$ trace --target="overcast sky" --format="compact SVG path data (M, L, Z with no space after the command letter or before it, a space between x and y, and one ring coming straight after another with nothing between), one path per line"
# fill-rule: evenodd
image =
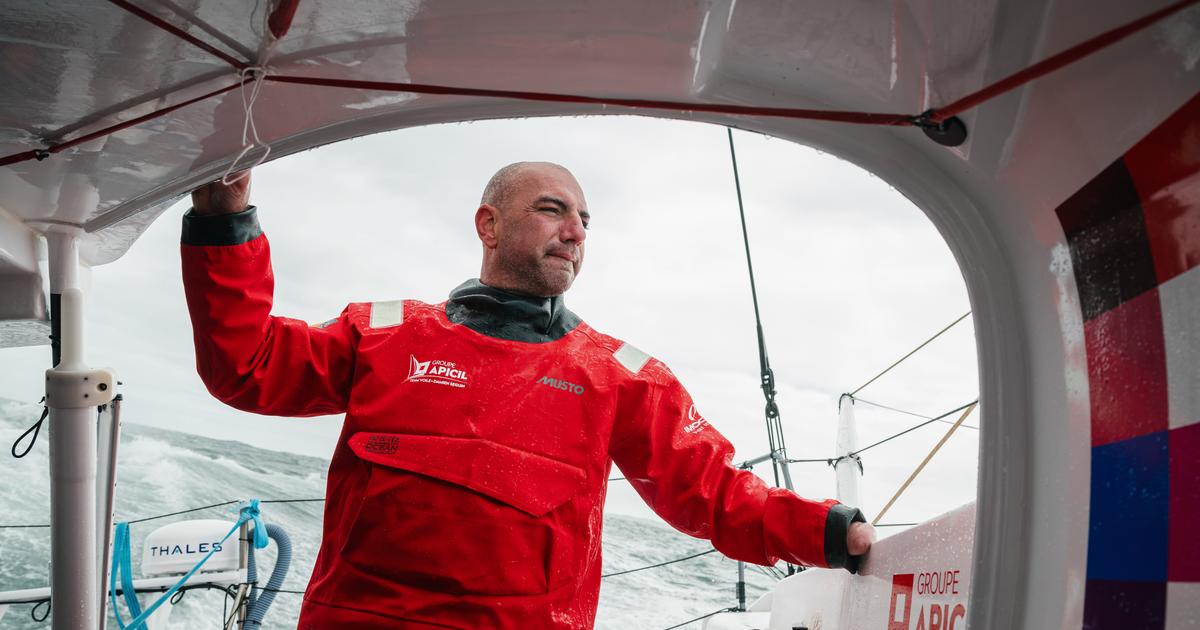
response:
M471 221L481 190L495 169L518 160L547 160L561 163L577 174L593 216L585 265L566 302L594 327L635 345L666 362L691 392L700 410L747 458L767 453L753 313L725 131L716 126L628 117L492 121L404 130L346 142L275 161L256 170L252 197L272 246L277 283L275 313L319 323L337 315L347 302L405 298L439 302L462 280L479 275L480 249ZM735 131L762 315L789 452L793 458L827 457L834 453L839 393L851 391L970 308L962 277L945 243L921 211L882 181L850 164L790 142ZM342 418L278 419L239 413L211 399L195 374L190 330L181 290L178 253L179 217L188 206L180 205L164 214L120 261L95 269L88 334L90 363L116 367L124 384L125 420L328 458ZM930 415L943 413L978 396L974 331L969 318L859 395L866 399ZM959 431L885 519L892 522L920 521L975 498L978 431ZM864 454L863 509L871 519L949 425L933 424ZM1 350L0 397L38 401L50 351L44 348ZM920 420L858 405L860 445L870 444ZM834 474L825 464L799 464L792 469L798 492L815 497L834 496ZM638 515L650 514L629 487L618 481L611 487L608 509Z

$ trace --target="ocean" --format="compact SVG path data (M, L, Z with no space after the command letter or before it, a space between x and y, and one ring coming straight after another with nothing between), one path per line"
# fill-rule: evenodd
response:
M320 499L324 494L327 460L127 423L122 429L116 500L117 520L131 520L239 499ZM715 553L678 563L603 580L596 628L604 630L662 629L735 604L736 563ZM710 549L709 543L680 534L663 522L607 513L604 530L604 573L616 572L672 560ZM0 488L0 526L42 524L49 522L48 441L44 430L28 457L9 460ZM47 586L50 551L48 528L4 528L0 528L0 591ZM263 519L284 527L293 541L293 563L283 589L304 591L320 540L322 503L314 501L263 505ZM213 590L188 591L172 612L170 629L221 629L225 595ZM146 535L161 525L191 518L235 519L236 504L131 525L134 574L140 578L141 546ZM9 445L39 417L40 405L0 399L0 444ZM300 596L281 592L265 618L265 628L296 628ZM0 630L48 629L51 623L32 619L32 604L12 605L0 619ZM748 603L766 591L777 580L763 569L747 566ZM259 554L260 583L264 584L274 562L274 544ZM110 613L108 628L118 628ZM681 628L701 628L699 621ZM144 604L154 600L151 596L142 596Z

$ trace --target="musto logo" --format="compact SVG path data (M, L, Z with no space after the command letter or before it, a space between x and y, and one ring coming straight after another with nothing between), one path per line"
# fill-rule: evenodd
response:
M894 574L889 610L887 630L965 630L966 604L951 601L961 597L959 587L959 570L947 570L935 573L925 572L914 574Z
M581 395L586 391L583 386L547 376L542 376L537 382L560 390L572 392L577 395Z
M465 370L459 368L455 363L441 360L434 360L422 362L410 354L410 367L408 376L404 382L431 383L461 388L467 387L468 381L468 376Z
M687 433L693 433L708 425L708 421L697 412L694 405L690 405L687 414L688 424L682 429Z

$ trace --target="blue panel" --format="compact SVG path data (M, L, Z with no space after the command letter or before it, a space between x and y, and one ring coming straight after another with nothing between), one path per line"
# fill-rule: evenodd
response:
M1089 579L1137 581L1166 581L1168 542L1168 437L1165 431L1092 448L1091 501L1087 574Z

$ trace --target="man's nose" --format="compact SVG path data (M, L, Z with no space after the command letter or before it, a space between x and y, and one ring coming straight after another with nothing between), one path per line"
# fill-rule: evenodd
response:
M582 243L586 238L587 234L583 222L582 217L577 213L572 212L565 217L560 234L561 241L568 242Z

